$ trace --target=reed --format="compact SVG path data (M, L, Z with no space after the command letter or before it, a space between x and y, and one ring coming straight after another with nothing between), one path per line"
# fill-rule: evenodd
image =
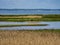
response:
M40 30L36 31L28 31L24 30L26 31L20 30L22 31L17 30L13 31L13 30L8 31L10 30L7 30L3 31L5 30L0 30L0 45L60 45L60 32L56 32L57 30L54 31L54 30L49 31L51 30L42 30L38 31ZM59 29L59 31L60 31L60 30Z

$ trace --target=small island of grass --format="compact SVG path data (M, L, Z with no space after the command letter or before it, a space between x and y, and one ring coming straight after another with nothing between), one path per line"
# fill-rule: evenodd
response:
M18 22L31 21L60 21L60 14L52 14L44 15L40 14L37 14L33 15L0 15L0 21L7 21L14 22Z

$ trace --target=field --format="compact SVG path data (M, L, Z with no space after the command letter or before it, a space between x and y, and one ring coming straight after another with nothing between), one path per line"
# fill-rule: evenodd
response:
M29 31L25 30L27 31L23 31L21 30L22 31L17 30L13 31L13 30L8 31L8 30L3 31L5 30L0 30L0 45L60 45L60 30L42 30L30 31L32 30Z
M60 14L53 14L43 15L39 14L41 15L36 14L34 15L0 15L0 21L9 21L14 22L18 22L31 21L60 21Z

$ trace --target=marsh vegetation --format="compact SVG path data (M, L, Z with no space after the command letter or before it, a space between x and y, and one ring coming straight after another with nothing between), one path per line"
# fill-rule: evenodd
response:
M60 21L60 14L54 14L56 15L52 14L44 15L39 14L41 15L36 14L34 15L0 15L0 21L8 21L17 22L30 21Z
M31 31L32 30L28 31L29 30L24 31L14 30L16 31L11 30L9 31L7 30L3 31L5 30L0 30L0 45L60 45L60 30L43 30Z

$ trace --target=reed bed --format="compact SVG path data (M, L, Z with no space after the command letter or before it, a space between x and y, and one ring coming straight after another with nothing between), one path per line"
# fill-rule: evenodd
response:
M11 31L5 30L6 31L2 30L4 31L0 30L0 45L60 45L60 30L54 30L56 31L52 30L45 30L31 31L26 31L28 30L24 31L14 30L16 31L10 30Z

